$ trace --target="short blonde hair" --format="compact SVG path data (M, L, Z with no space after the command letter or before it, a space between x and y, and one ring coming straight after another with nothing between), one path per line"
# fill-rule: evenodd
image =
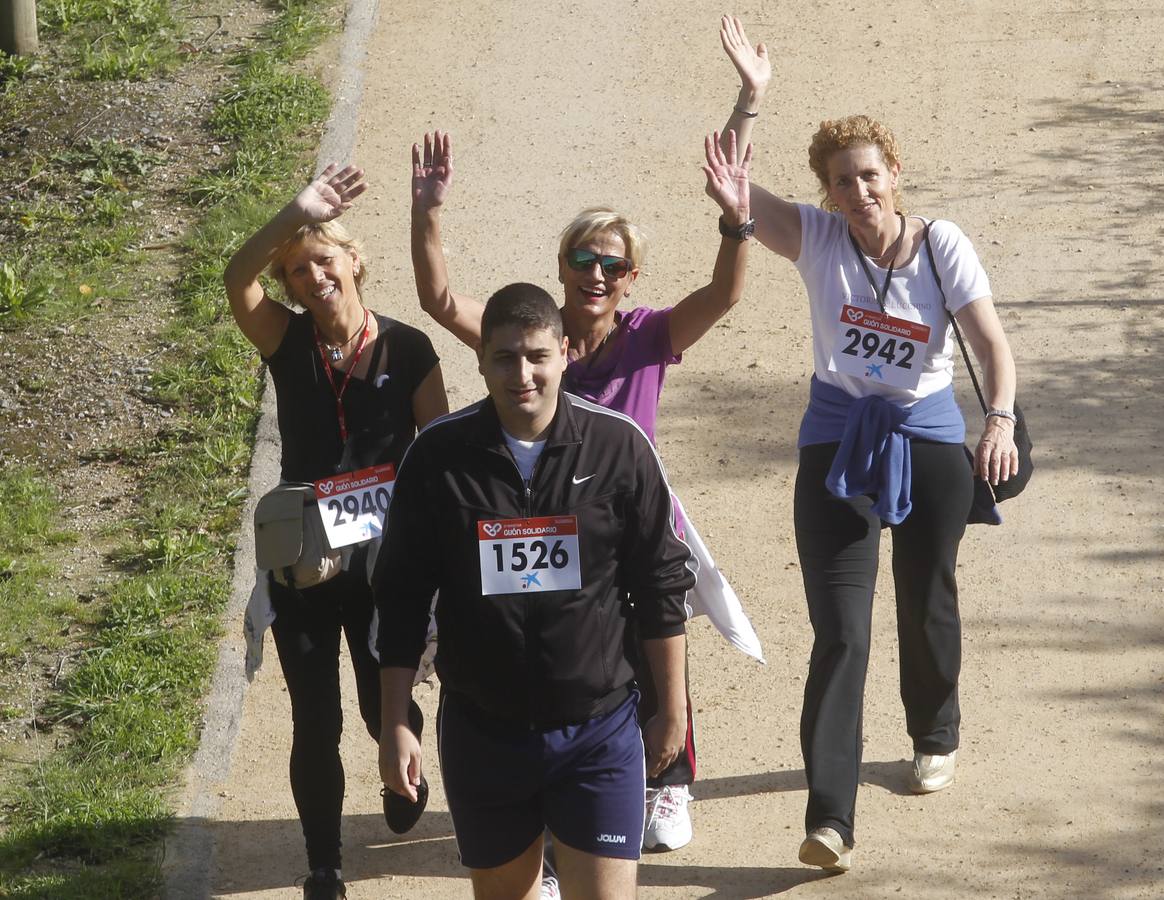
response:
M838 119L822 121L809 146L809 164L820 183L822 194L821 206L830 211L837 211L837 206L828 197L829 180L828 161L837 152L858 146L869 145L877 149L888 168L901 165L900 150L897 140L888 128L876 120L866 115L854 115ZM899 186L893 189L894 204L897 211L904 212L903 199Z
M336 220L319 223L314 223L302 226L277 251L268 268L268 274L279 283L288 299L291 299L287 289L286 261L291 252L300 244L313 236L327 244L336 246L358 257L361 264L353 277L359 292L367 276L367 267L363 254L362 245Z
M621 238L626 256L631 262L633 268L640 268L645 261L646 241L644 234L638 227L609 207L598 206L582 210L560 234L559 256L563 257L570 248L578 246L601 234L613 232Z

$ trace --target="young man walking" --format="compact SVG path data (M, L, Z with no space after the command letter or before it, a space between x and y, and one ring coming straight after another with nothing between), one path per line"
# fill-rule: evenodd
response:
M469 867L477 900L536 898L540 887L543 832L547 827L555 839L558 875L567 894L613 900L634 897L642 831L645 776L662 771L682 750L687 722L683 672L687 591L695 584L688 549L675 534L670 493L655 449L633 420L560 391L568 354L559 312L550 296L532 284L513 284L491 297L484 312L478 363L490 395L479 403L439 420L420 435L400 466L373 586L381 618L378 642L382 668L383 732L380 745L381 776L388 788L413 800L421 783L420 745L407 724L412 679L424 647L431 597L437 592L436 616L440 641L435 664L443 686L437 737L442 774L463 865ZM636 720L637 693L624 637L633 617L660 697L660 710L640 730Z

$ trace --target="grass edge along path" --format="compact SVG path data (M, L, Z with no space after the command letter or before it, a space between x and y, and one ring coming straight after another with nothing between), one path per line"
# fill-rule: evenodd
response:
M137 451L144 471L136 513L115 560L126 574L107 594L88 649L40 713L72 739L34 764L29 779L6 798L4 833L0 838L0 896L70 898L154 897L161 887L160 847L172 821L172 787L196 745L202 698L215 660L220 617L229 593L232 558L261 391L257 358L235 328L220 287L222 265L246 234L271 215L276 201L301 182L331 101L321 83L292 66L322 39L333 3L321 9L304 0L277 0L278 15L260 46L237 63L235 77L210 122L228 152L227 164L189 186L205 212L186 238L174 314L164 338L177 349L152 382L158 398L173 405L179 424Z

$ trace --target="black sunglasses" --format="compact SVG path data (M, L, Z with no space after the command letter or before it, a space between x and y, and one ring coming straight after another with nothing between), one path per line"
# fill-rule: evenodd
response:
M577 271L586 271L592 268L597 262L600 266L603 274L612 278L621 278L628 274L632 267L631 260L619 256L601 255L581 248L570 248L566 254L566 262L570 269Z

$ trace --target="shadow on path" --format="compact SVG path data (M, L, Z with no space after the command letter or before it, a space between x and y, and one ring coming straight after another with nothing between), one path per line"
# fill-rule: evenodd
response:
M416 827L406 835L398 836L389 832L381 815L369 814L344 816L342 825L345 881L355 882L395 876L457 878L468 878L460 864L450 816L447 812L431 811L425 813ZM187 819L176 822L176 828L197 827L212 831L218 851L219 865L229 871L229 879L220 875L213 886L216 896L228 897L237 894L290 887L307 873L301 828L297 819L237 821L212 821Z
M800 885L833 877L819 870L805 867L767 867L674 865L654 864L648 857L644 857L646 864L640 865L638 882L640 886L662 887L676 889L697 886L710 891L699 896L716 900L752 900L784 893Z
M697 780L693 791L699 800L709 800L769 793L781 793L797 791L807 791L806 775L803 769L780 771ZM866 761L861 764L859 784L878 786L893 794L904 796L911 795L907 788L908 761L904 760L888 761Z

